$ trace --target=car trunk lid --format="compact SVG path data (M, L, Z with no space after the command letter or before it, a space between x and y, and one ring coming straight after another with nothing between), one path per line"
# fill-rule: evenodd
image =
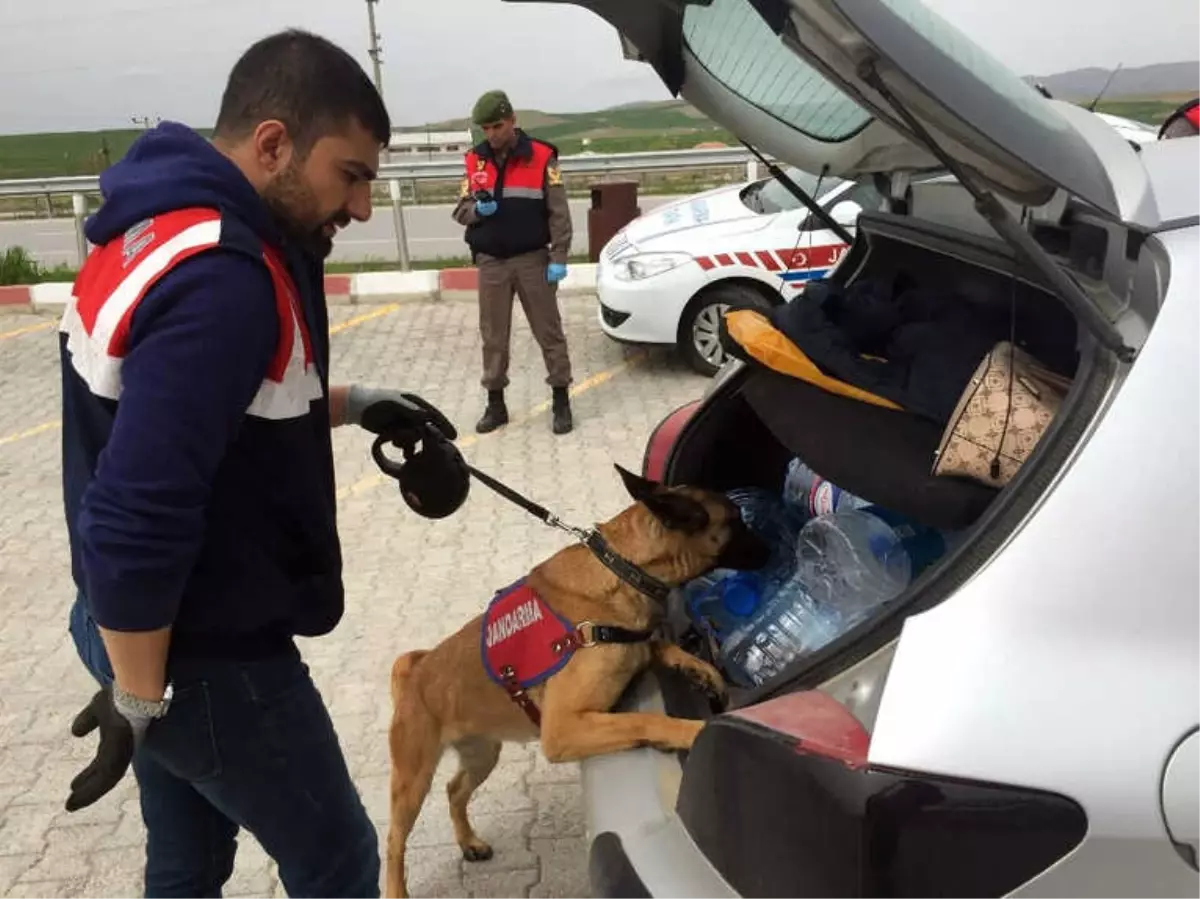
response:
M1123 221L1152 226L1157 220L1146 174L1130 144L1090 112L1044 97L918 0L567 0L601 15L621 32L626 55L651 64L668 87L747 141L807 171L848 178L877 174L900 178L895 193L903 191L903 174L940 168L938 152L944 152L1008 200L1032 208L1052 204L1061 192ZM922 124L927 135L916 134L894 103L904 105Z

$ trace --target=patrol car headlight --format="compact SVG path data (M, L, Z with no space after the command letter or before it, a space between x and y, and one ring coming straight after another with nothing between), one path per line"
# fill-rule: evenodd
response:
M629 281L641 280L662 274L692 260L693 257L685 253L643 253L624 258L614 263L614 276L620 280Z

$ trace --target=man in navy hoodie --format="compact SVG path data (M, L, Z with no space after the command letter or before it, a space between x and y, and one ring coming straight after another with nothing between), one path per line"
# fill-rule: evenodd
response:
M341 49L309 33L289 31L256 42L232 69L211 142L184 126L166 123L141 137L124 159L101 176L104 205L87 226L95 248L80 274L61 324L64 499L77 597L69 626L82 659L102 687L71 726L76 737L100 729L97 758L72 781L68 810L83 809L117 784L132 761L148 835L145 895L218 896L233 867L238 828L250 831L275 860L289 895L378 896L377 834L355 789L326 708L297 650L294 637L323 635L339 623L344 604L330 427L352 422L378 434L431 424L454 439L454 429L434 407L409 394L357 386L330 386L328 321L323 290L323 262L338 228L371 214L370 188L391 129L381 98L356 62Z

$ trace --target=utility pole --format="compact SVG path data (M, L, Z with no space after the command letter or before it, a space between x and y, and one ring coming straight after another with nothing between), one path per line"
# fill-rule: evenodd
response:
M383 96L383 90L379 41L380 36L376 29L374 6L379 0L366 0L368 13L369 31L369 54L373 62L374 78L375 84L380 95Z

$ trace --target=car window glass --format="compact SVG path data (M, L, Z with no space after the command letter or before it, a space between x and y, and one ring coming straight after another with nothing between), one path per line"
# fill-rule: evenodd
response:
M882 210L884 197L869 181L858 184L852 189L836 200L834 204L846 200L855 202L866 212L876 212Z
M757 108L811 137L828 141L846 140L869 122L871 116L783 45L747 0L714 0L709 6L689 5L685 9L683 27L685 41L698 62L729 89Z
M977 78L1022 111L1037 119L1045 127L1060 131L1066 130L1066 123L1045 101L1043 96L956 28L919 0L883 0L884 4L940 52Z
M770 214L803 208L803 204L778 180L773 178L764 181L760 190L756 191L759 213ZM816 176L794 167L786 167L784 171L798 187L814 198L819 200L840 184L842 180L832 177L820 178L820 185Z

